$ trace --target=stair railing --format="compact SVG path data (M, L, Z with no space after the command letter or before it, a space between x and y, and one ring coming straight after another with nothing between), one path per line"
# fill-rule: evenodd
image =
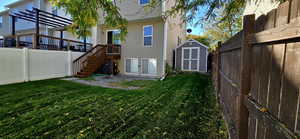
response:
M102 50L107 46L103 45L97 45L85 53L81 56L77 58L77 59L73 61L73 74L77 74L79 72L84 68L87 63L86 63L88 59L88 57L93 56L94 56L100 51Z

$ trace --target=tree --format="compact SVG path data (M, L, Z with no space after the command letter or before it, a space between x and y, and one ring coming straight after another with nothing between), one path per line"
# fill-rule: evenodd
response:
M115 1L109 0L50 0L52 4L60 8L64 8L68 14L70 14L72 18L74 23L68 29L76 35L82 38L91 35L91 33L90 29L94 26L96 26L99 21L99 9L103 10L106 14L105 18L105 22L104 22L107 26L117 28L121 30L121 36L120 34L121 39L125 39L124 38L127 33L127 20L120 15L119 9L116 5Z
M54 5L60 7L65 8L67 12L73 17L74 23L70 28L71 31L80 37L88 36L91 34L89 30L98 23L99 17L99 9L103 10L106 14L104 23L109 26L121 29L121 39L123 39L127 33L127 22L125 18L121 16L119 9L116 5L116 0L50 0ZM208 21L214 20L216 17L220 19L221 22L226 21L231 25L234 20L232 20L239 12L240 14L240 9L244 7L246 3L246 0L152 0L148 7L156 6L157 4L161 4L162 2L175 1L175 5L172 6L172 8L164 13L165 17L173 16L179 13L184 13L187 15L184 17L185 21L189 22L192 20L197 20L197 23L203 23L203 20ZM203 17L196 17L203 7L208 7ZM216 14L216 10L223 9L223 13L222 16ZM235 31L228 30L231 34ZM279 1L285 1L283 0L276 0Z
M224 18L224 15L228 14L226 13L226 9L221 9L215 13L219 15L214 19L216 20L211 20L206 22L205 25L205 30L204 35L210 38L211 47L213 48L216 47L218 41L220 41L224 42L229 39L234 35L240 31L241 31L242 27L243 9L244 8L240 8L238 13L230 15L230 17Z
M204 35L189 35L188 34L187 39L192 39L196 40L201 43L207 46L210 46L210 43L211 41L209 37Z

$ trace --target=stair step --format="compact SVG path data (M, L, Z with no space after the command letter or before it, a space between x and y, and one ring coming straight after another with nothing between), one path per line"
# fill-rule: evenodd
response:
M81 75L89 75L93 73L88 72L79 72L76 74Z
M85 78L89 76L84 75L75 75L75 77L80 78Z
M89 63L85 66L87 67L91 67L98 66L100 65L97 63Z

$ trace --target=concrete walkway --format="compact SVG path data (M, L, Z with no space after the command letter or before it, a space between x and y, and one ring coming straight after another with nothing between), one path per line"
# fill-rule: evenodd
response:
M135 87L131 86L127 87L116 85L119 83L128 81L141 80L157 80L154 78L147 78L143 77L129 76L120 75L114 76L107 75L105 76L97 76L89 77L92 79L90 80L79 78L71 77L73 78L65 78L61 80L66 80L75 82L87 85L96 86L98 86L106 88L120 89L125 90L133 90L142 89L139 87Z

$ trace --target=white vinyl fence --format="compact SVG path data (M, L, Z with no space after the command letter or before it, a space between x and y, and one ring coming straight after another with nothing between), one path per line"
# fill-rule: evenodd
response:
M73 76L72 69L72 64L74 60L84 53L79 52L63 51L36 50L24 48L23 49L7 48L0 48L0 85L7 84L30 81L47 79L54 78L69 76Z

